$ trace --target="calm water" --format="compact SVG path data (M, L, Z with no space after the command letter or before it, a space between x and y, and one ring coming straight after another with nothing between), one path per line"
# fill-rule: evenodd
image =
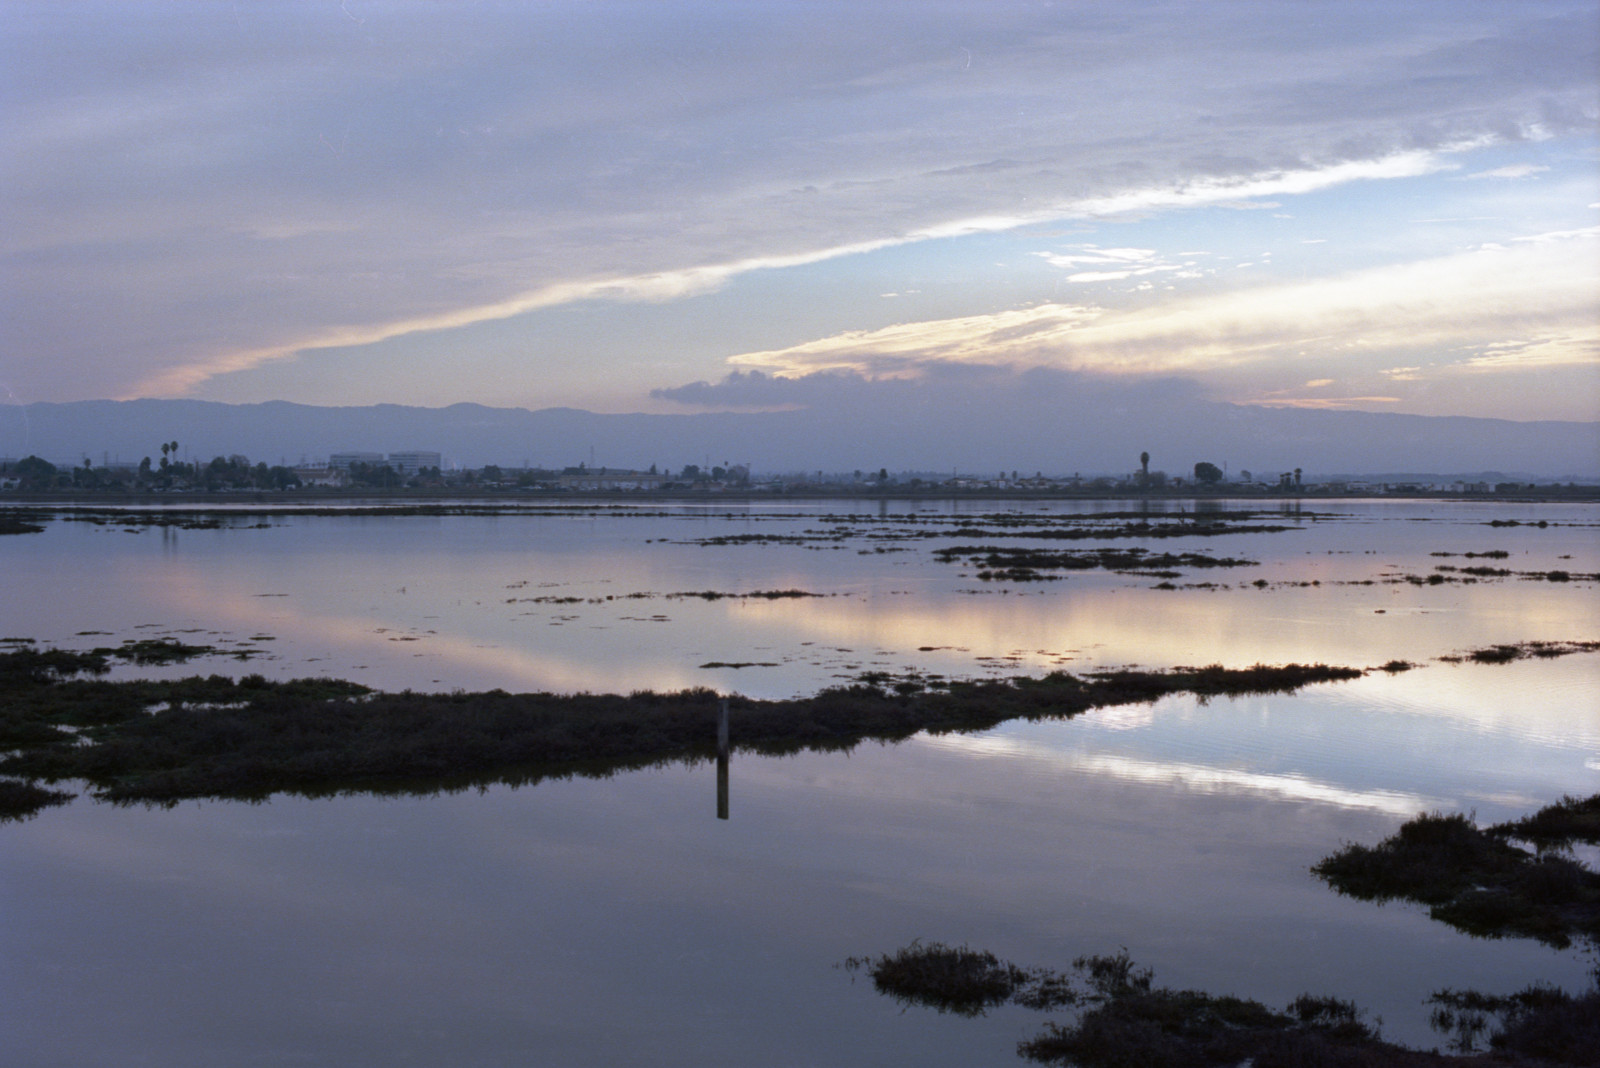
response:
M1404 657L1426 667L1277 697L1160 704L783 760L734 755L731 820L715 820L715 770L706 764L425 799L342 798L121 809L84 800L0 831L0 1032L16 1064L1020 1064L1012 1050L1048 1017L1011 1008L974 1021L899 1008L835 966L847 956L891 951L916 938L980 945L1023 964L1065 966L1074 956L1127 949L1162 982L1283 1002L1306 990L1352 998L1383 1019L1387 1036L1432 1046L1423 998L1442 985L1508 990L1538 979L1578 987L1592 960L1524 943L1469 940L1410 906L1372 906L1335 897L1306 868L1347 840L1376 841L1420 809L1469 810L1494 821L1600 785L1600 655L1494 666L1440 663L1435 658L1495 642L1600 638L1596 584L1493 576L1473 584L1414 585L1402 577L1485 563L1517 572L1600 572L1600 507L1369 502L1306 505L1283 532L1172 539L1051 542L957 534L963 522L995 531L994 512L1050 519L1134 505L904 505L821 504L538 510L499 516L258 516L212 531L51 521L45 534L0 538L0 633L74 648L163 635L254 651L250 662L216 658L169 670L343 676L386 688L607 690L700 685L755 695L802 694L873 669L975 677L1116 666L1313 661L1369 666ZM1157 577L1084 571L1058 582L992 583L932 552L957 543L1197 552L1258 562ZM692 598L795 589L820 596ZM734 534L804 540L702 544Z

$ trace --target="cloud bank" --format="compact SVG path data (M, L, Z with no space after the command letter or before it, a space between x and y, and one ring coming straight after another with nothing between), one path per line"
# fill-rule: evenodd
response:
M189 4L88 3L64 8L5 0L0 48L0 189L0 381L26 399L195 393L267 366L420 334L439 334L428 358L448 367L466 328L584 301L677 302L754 273L859 257L874 251L1071 220L1127 218L1439 173L1466 149L1594 137L1595 11L1584 2L1410 4L1391 10L1315 1L1265 15L1259 4L1089 3L1062 5L657 5ZM1223 310L1097 312L1094 301L1052 299L893 330L837 324L883 361L988 359L975 344L1028 354L1069 339L1082 366L1160 369L1159 339L1189 336L1179 368L1224 359L1201 335L1251 337L1262 316L1243 295ZM1173 260L1081 262L1062 278L1079 285L1168 276ZM493 398L511 368L498 365L480 377L442 376L443 399ZM777 351L812 369L846 357L832 341L749 352L748 368ZM594 380L631 375L639 354L595 346ZM1482 171L1509 185L1549 179L1538 163L1509 163ZM1547 360L1572 346L1529 326L1523 351ZM1287 291L1322 316L1340 309Z

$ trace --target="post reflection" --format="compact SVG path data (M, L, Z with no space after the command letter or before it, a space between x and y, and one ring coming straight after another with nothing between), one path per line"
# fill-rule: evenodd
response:
M729 775L730 761L728 752L724 751L718 753L717 762L717 819L722 820L729 820Z
M719 704L717 739L717 818L721 820L729 820L729 772L730 756L729 733L729 703L726 697L720 699Z

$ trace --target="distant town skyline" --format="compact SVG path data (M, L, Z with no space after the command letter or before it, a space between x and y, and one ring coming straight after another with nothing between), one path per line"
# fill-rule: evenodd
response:
M37 456L61 465L134 463L176 440L176 459L200 463L237 454L270 465L298 465L345 455L365 460L427 450L448 465L554 468L665 469L745 465L759 473L871 470L985 474L1014 470L1052 475L1120 475L1139 469L1148 453L1151 470L1183 475L1201 462L1276 476L1299 467L1312 476L1411 473L1462 475L1491 472L1557 480L1600 481L1600 423L1510 421L1240 406L1200 401L1177 389L1162 398L1147 391L1089 390L1083 381L1034 373L1003 398L1007 419L997 427L984 411L960 411L960 382L940 393L888 383L864 385L852 404L761 412L701 413L693 415L599 414L564 407L536 411L475 405L332 407L276 402L240 405L192 400L86 401L0 407L0 458Z
M883 409L1003 430L1019 395L1118 396L1133 411L1192 401L1519 420L1596 420L1600 408L1600 6L1589 0L1411 2L958 4L718 3L479 5L368 2L49 4L0 0L0 279L0 405L146 397L329 405L474 403L615 413Z

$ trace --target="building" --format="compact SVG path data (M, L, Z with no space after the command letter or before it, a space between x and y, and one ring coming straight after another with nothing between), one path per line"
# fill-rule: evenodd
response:
M415 477L422 468L439 468L443 465L440 452L419 451L391 452L387 458L388 466L407 477Z
M653 473L628 470L608 470L603 468L597 471L586 471L563 473L557 480L562 489L582 492L656 490L666 481L663 476Z
M347 468L300 466L293 469L302 486L343 487L347 481Z
M348 471L355 464L377 465L386 462L383 453L367 452L345 452L331 454L328 461L329 467Z

